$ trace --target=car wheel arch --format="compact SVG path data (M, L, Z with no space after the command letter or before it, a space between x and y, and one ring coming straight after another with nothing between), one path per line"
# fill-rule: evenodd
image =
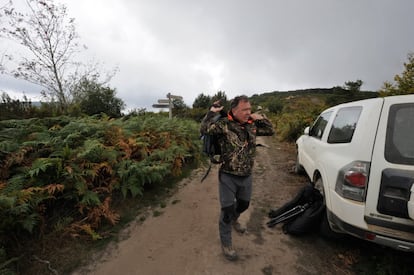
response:
M320 174L319 170L315 170L313 174L312 181L313 184L315 184L317 180L322 178L321 173Z
M325 187L323 183L323 178L319 170L316 170L313 175L313 179L312 182L314 187L320 191L324 199L324 203L326 206L328 198L326 196L326 192ZM323 186L318 186L318 185L322 185Z
M344 235L339 231L333 230L330 224L328 217L328 210L327 201L330 199L326 197L325 187L323 183L323 179L319 171L315 171L314 176L314 182L313 180L314 187L320 191L322 190L323 202L325 206L325 212L323 217L322 218L321 223L319 229L320 233L326 238L334 240L342 239ZM323 186L318 186L318 185L322 185Z

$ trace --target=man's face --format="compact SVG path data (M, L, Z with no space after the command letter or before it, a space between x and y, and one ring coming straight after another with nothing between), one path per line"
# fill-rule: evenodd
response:
M251 106L250 102L246 101L240 101L238 105L234 108L233 107L232 112L233 114L235 119L239 121L241 123L246 123L250 117L251 113Z

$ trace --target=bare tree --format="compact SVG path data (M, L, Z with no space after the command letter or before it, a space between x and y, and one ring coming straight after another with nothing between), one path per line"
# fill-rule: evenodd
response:
M3 12L12 5L12 1L10 0L6 0L8 1L2 0L4 1L0 1L0 23L2 22L3 16Z
M7 8L12 4L11 1L11 0L7 1L5 1L0 3L0 25L2 25L3 17L3 13L6 9ZM0 72L4 70L4 65L5 53L3 52L1 53L0 54Z
M26 0L28 11L24 13L16 11L13 5L5 7L3 11L4 17L7 21L4 27L0 29L0 35L4 38L8 38L18 43L28 50L30 57L20 56L16 67L5 71L9 74L16 78L22 79L39 85L43 87L42 95L49 99L57 102L63 110L67 107L71 99L71 89L73 82L77 80L78 69L81 64L73 62L73 57L75 53L79 52L81 48L78 43L78 36L75 29L74 19L68 17L66 6L59 4L55 4L50 0ZM14 56L10 56L10 60L14 60Z

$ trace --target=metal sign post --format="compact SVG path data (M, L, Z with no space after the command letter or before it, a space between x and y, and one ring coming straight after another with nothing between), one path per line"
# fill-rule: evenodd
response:
M168 93L166 97L168 98L166 99L158 99L158 104L153 104L152 107L155 108L169 108L169 118L171 119L172 117L173 99L178 99L182 100L182 97L180 96L175 95L171 95L171 93Z

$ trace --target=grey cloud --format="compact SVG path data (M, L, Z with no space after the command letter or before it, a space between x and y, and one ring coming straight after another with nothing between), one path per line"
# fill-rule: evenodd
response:
M289 1L273 0L250 1L246 0L175 1L139 0L102 0L99 5L93 6L89 1L65 0L69 10L78 23L78 30L82 38L96 58L111 66L118 66L120 71L110 84L116 88L119 96L130 106L150 108L153 103L168 92L174 92L183 96L189 106L198 94L203 93L212 95L219 90L226 92L229 97L242 93L247 94L309 88L326 88L341 85L346 81L361 79L364 83L362 90L378 90L385 81L392 81L395 74L401 73L408 53L414 51L414 30L411 25L414 1L406 0L389 1L385 0L346 1L334 0L293 0Z

